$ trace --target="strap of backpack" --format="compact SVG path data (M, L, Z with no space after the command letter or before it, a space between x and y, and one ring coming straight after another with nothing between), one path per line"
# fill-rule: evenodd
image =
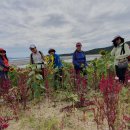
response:
M42 58L42 52L40 50L39 52Z
M124 44L126 43L124 43L122 46L121 52L120 55L125 54Z
M43 57L43 55L41 51L39 51L39 52L41 56L42 59ZM43 61L43 63L44 63L44 62Z
M30 58L31 56L31 63L34 64L33 56L32 52Z
M33 55L33 54L32 52L30 58L31 56L31 63L34 64ZM42 58L43 56L43 55L41 51L39 51L39 52L41 56Z

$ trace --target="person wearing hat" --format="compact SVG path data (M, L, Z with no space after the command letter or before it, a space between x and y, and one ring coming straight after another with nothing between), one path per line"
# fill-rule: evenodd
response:
M118 77L120 82L125 83L125 76L128 66L128 58L127 58L130 54L130 50L128 45L124 42L124 38L121 37L121 36L117 36L112 40L114 47L111 52L111 55L114 56L114 63L117 77Z
M82 45L79 41L77 44L76 42L76 49L74 53L73 54L73 63L76 74L77 75L81 73L83 73L84 76L87 76L86 72L85 71L85 70L87 66L86 56L84 52L82 50Z
M57 55L55 50L53 49L49 49L48 53L54 57L54 62L53 60L54 64L53 67L55 68L59 68L59 69L63 67L62 63L60 59L59 55Z
M6 51L4 49L0 48L0 92L2 90L4 86L3 85L3 81L8 79L9 63L8 59L6 55Z
M6 79L8 77L7 74L9 70L9 63L8 59L6 55L6 51L4 49L0 48L0 78L5 78Z
M41 75L42 75L44 79L44 56L42 52L37 50L36 46L33 44L30 45L30 50L32 53L30 55L30 64L35 64L37 69L41 69L42 71Z
M53 63L53 68L56 69L57 69L57 70L54 75L54 79L56 82L56 80L60 81L61 86L62 84L62 78L63 72L62 68L63 70L63 65L59 56L58 54L57 56L55 49L49 49L49 51L48 52L51 57L52 55L54 60L52 61ZM58 84L54 83L55 90L57 90L57 85Z

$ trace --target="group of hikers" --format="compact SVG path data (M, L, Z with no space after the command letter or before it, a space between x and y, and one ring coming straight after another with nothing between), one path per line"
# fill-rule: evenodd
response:
M82 50L81 47L82 49L82 45L79 41L77 44L76 42L76 49L74 53L73 54L73 63L76 74L81 73L79 72L84 72L83 69L85 69L87 67L87 63L85 54ZM45 58L42 52L37 50L36 46L33 43L31 46L30 44L30 49L32 53L31 52L30 59L30 64L34 64L38 67L36 68L41 68L43 77L44 77L44 68ZM55 69L56 68L60 70L61 73L63 66L63 65L59 55L57 54L56 53L55 49L49 49L48 52L49 55L53 57L54 60L52 60L53 64L53 68Z
M112 56L115 58L114 63L115 67L116 75L118 78L120 82L124 83L125 81L125 75L128 68L128 63L130 58L128 58L130 55L130 49L128 45L128 44L125 43L124 38L123 38L120 36L116 36L112 41L112 42L114 46L111 52L111 56ZM86 78L87 80L87 75L86 71L85 71L88 65L87 63L86 56L84 52L83 50L82 52L82 45L79 41L77 44L76 42L76 49L74 53L73 54L72 60L75 72L75 74L78 74L82 73ZM36 45L32 44L29 48L31 52L30 59L30 64L35 64L37 68L38 68L42 70L41 73L44 79L45 74L44 76L45 61L45 57L42 52L37 49ZM0 48L0 87L1 89L2 82L3 80L8 78L8 72L10 67L9 65L9 61L6 55L6 51L4 49ZM51 62L53 62L53 66L54 70L56 68L58 69L58 73L62 78L62 71L63 65L59 55L57 54L56 53L55 49L49 49L48 52L49 55L53 57L54 60Z

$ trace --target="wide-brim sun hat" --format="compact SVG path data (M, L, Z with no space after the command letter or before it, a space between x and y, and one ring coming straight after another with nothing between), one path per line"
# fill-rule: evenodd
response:
M115 36L117 37L113 37L115 38L111 41L114 42L118 39L120 38L123 42L124 40L124 38L119 35Z

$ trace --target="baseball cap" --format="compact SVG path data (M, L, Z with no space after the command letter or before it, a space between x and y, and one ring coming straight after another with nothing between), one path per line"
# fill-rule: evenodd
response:
M79 42L77 43L76 44L76 48L77 46L81 46L83 45Z
M37 47L33 44L31 44L30 46L30 50L32 47L32 49Z

